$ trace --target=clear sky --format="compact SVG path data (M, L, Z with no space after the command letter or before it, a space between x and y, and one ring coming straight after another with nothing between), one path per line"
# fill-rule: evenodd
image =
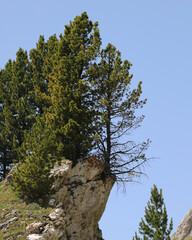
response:
M140 219L144 214L144 209L149 198L151 188L155 183L158 188L162 188L169 217L173 217L174 225L174 232L179 223L192 205L191 177L192 173L192 136L192 65L192 0L186 0L118 0L99 0L95 1L87 0L53 0L5 0L0 0L0 34L0 68L3 68L9 58L14 59L19 46L28 51L34 47L40 34L47 38L54 33L58 35L64 31L64 26L77 15L86 10L91 20L99 22L100 30L104 48L109 41L116 46L122 53L123 59L128 59L133 65L131 72L134 74L134 83L143 82L143 98L148 97L148 102L143 111L146 117L140 129L133 133L133 138L139 141L150 138L152 143L148 152L148 157L157 157L150 161L144 170L148 177L143 177L140 184L136 183L127 184L125 195L121 189L114 188L111 194L104 214L100 222L100 226L105 240L131 240L134 232L138 230Z

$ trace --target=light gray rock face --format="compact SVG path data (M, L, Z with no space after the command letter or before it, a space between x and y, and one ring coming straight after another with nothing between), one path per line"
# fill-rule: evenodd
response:
M183 219L179 225L176 231L171 238L173 240L192 240L192 207L189 212L187 214Z
M98 240L102 240L102 233L98 226L98 222L103 214L110 192L115 181L114 177L110 176L105 179L102 178L104 167L96 158L91 158L80 161L76 166L72 168L72 162L68 161L63 161L60 166L55 166L55 168L51 170L51 175L57 178L53 185L53 189L55 190L55 194L50 198L49 203L52 206L56 206L56 209L49 216L51 223L44 226L39 223L34 226L32 225L27 229L34 229L34 232L30 231L27 239L30 240L36 239L47 240ZM42 233L37 234L37 227L43 227Z

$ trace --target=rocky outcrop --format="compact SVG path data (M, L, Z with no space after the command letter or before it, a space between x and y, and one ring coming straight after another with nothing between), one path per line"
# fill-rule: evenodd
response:
M50 222L38 222L30 224L27 228L29 234L27 238L29 240L79 240L102 240L102 233L98 226L98 222L103 214L111 189L115 181L114 176L103 177L104 166L95 158L89 158L78 162L76 166L72 168L72 162L66 161L61 162L61 165L56 166L51 171L51 175L56 179L52 187L55 192L49 200L49 205L50 205L56 208L48 217Z
M189 212L187 214L183 219L179 225L176 231L171 238L173 240L191 240L192 238L192 207Z

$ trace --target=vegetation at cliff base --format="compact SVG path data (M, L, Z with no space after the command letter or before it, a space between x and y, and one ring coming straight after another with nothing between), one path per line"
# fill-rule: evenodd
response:
M66 25L63 34L50 36L46 41L44 36L40 36L35 48L30 50L29 54L21 48L16 54L16 60L9 60L5 66L0 72L0 179L3 179L9 170L12 163L19 162L13 178L13 186L22 196L26 195L30 198L39 198L50 192L50 187L53 180L49 178L49 170L53 167L55 162L60 162L62 158L70 159L74 166L79 159L89 155L95 155L105 166L105 175L114 174L119 181L130 181L138 174L142 174L141 167L147 160L145 153L149 145L149 140L142 142L134 142L129 135L133 130L139 127L145 116L138 114L138 110L146 104L146 99L141 99L142 89L142 82L140 81L132 88L133 75L130 74L131 64L128 60L122 60L120 51L110 43L102 50L102 42L97 21L93 23L89 18L86 11Z

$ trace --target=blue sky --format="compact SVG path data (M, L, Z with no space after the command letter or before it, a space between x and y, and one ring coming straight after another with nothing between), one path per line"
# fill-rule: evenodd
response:
M31 1L17 0L0 1L0 27L1 31L0 44L0 68L3 68L9 58L14 59L19 46L28 51L34 47L40 34L47 38L54 33L58 35L64 31L64 26L77 15L86 10L91 20L98 21L104 48L108 42L113 44L121 51L123 59L128 59L133 65L131 72L134 74L134 83L143 82L143 98L147 97L148 102L143 111L146 117L140 129L133 133L133 138L139 141L149 138L153 141L148 151L148 157L157 157L146 165L144 170L148 177L141 178L140 183L128 183L126 189L126 194L122 193L122 189L114 188L111 194L104 214L100 222L100 226L105 240L130 240L137 230L140 219L144 214L144 209L149 198L151 187L155 184L162 189L169 217L173 217L174 225L174 232L179 223L192 205L192 193L190 189L192 166L192 159L191 155L192 143L191 137L192 133L192 99L191 95L192 83L192 33L191 29L192 19L192 0L163 0L159 1L149 0L121 0L117 1L111 0L83 1L75 0L68 1L62 0L35 0Z

